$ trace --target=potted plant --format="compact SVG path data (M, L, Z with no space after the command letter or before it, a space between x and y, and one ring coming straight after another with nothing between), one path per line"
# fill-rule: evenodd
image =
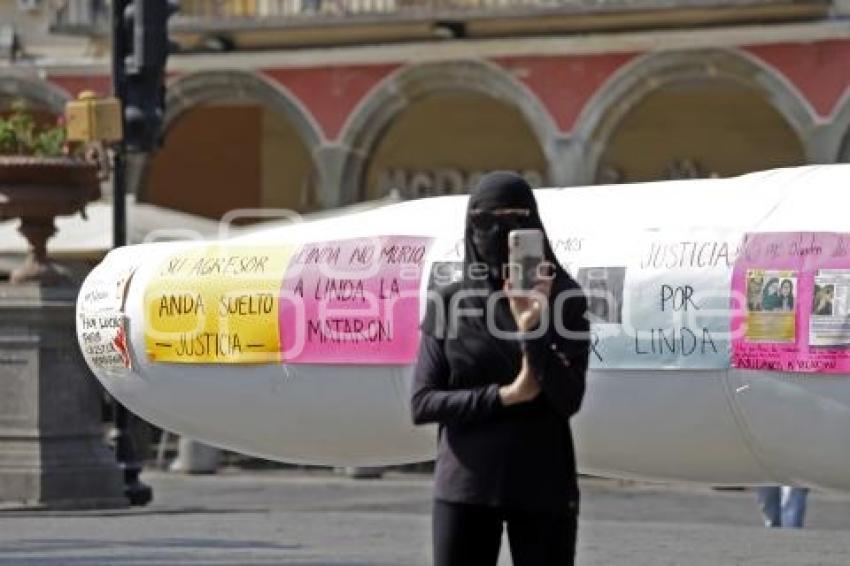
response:
M65 279L61 273L47 258L46 242L55 232L54 217L79 212L83 213L86 204L100 197L99 165L96 161L85 157L67 143L63 121L59 119L55 125L41 126L22 103L16 103L6 117L0 116L0 220L21 218L19 230L29 243L29 252L23 265L12 272L10 280L13 284L35 281L47 284L57 283Z

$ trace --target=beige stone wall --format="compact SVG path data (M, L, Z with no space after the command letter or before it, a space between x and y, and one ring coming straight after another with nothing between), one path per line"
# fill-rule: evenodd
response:
M536 172L542 184L546 183L547 165L538 140L518 110L498 100L470 92L457 92L432 95L412 104L395 118L375 148L367 169L366 180L366 198L379 198L388 188L388 178L398 178L398 171L407 173L407 185L419 173L419 180L412 181L417 187L409 197L426 196L429 192L427 176L441 186L431 188L430 195L445 192L442 187L456 184L444 176L462 174L465 183L478 172L499 169Z
M291 122L276 112L265 109L263 115L262 170L261 206L273 208L284 208L304 212L316 208L315 195L315 181L312 159L306 146Z
M9 25L13 26L26 55L30 57L70 60L81 57L101 55L101 48L87 38L72 37L50 33L49 28L51 2L46 0L41 1L37 9L29 11L19 9L17 0L0 0L0 25L5 26Z
M650 94L627 113L614 131L602 156L596 178L601 182L624 182L647 181L673 177L732 176L754 171L802 164L806 161L801 140L763 94L729 81L696 80L671 85Z

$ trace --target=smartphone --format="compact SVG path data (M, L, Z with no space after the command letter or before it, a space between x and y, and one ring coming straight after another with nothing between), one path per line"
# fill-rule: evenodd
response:
M539 229L520 229L511 231L508 236L509 244L509 276L512 288L520 290L532 290L539 277L540 265L544 261L543 240L543 232Z

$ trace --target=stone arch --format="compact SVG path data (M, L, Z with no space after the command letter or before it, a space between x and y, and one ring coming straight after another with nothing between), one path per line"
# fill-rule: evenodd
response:
M15 99L19 98L36 104L56 114L63 114L65 105L72 97L67 91L46 81L12 76L0 76L0 105L4 99Z
M388 77L360 103L347 122L340 137L340 144L346 153L344 164L340 168L339 186L343 188L343 202L352 202L360 199L361 184L369 156L393 121L400 113L418 101L430 95L455 91L470 92L493 98L517 109L537 139L546 161L550 180L558 179L558 145L562 140L553 118L534 93L497 65L479 60L464 60L460 61L427 63L402 68Z
M319 174L316 162L316 155L323 142L321 130L310 113L294 95L280 85L256 73L233 70L215 70L198 72L179 77L168 85L166 93L166 111L163 121L163 132L167 133L194 109L217 102L257 104L280 117L290 124L306 148L311 160L314 171ZM137 175L131 176L131 186L142 201L151 170L152 159L147 157L138 163Z
M646 97L666 86L693 80L722 79L736 83L759 93L787 123L799 139L808 159L813 160L812 140L817 128L815 112L801 94L778 72L743 52L735 49L696 49L684 51L650 53L637 58L616 72L588 103L577 120L572 137L581 145L581 156L575 156L572 161L578 172L578 181L584 184L592 184L606 144L621 121Z
M833 141L829 150L829 162L850 163L850 91L843 97L842 102L829 127L830 132L835 132L831 137Z
M163 125L165 129L184 112L200 104L221 99L255 101L279 113L291 121L305 141L310 147L316 147L322 143L321 130L311 115L296 97L283 87L254 73L231 70L216 70L199 72L180 77L168 85L166 96L166 112Z

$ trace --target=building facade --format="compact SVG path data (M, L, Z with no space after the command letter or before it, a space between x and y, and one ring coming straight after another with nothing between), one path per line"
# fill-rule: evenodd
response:
M247 0L186 2L171 31L184 50L170 58L164 143L158 154L135 161L131 187L139 200L213 218L235 208L287 208L305 212L381 197L395 188L404 198L464 192L484 170L517 170L536 186L564 186L688 177L727 176L782 166L850 161L850 18L842 2L802 0L684 0L674 3L640 0L550 2L510 0ZM47 113L60 111L64 102L86 88L108 94L108 5L101 2L0 2L0 28L0 35L14 36L0 70L0 111L16 97Z

